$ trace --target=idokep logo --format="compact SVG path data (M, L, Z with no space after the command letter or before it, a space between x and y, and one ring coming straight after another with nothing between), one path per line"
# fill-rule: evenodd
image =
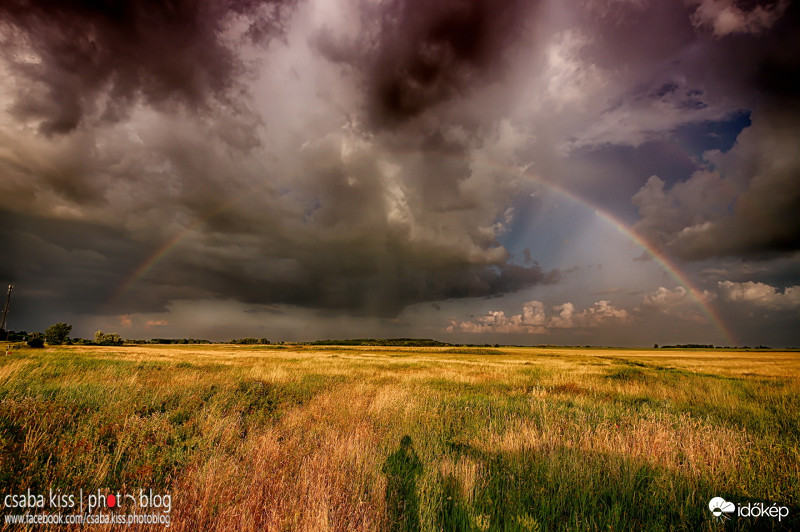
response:
M720 497L713 497L709 503L709 508L715 518L731 519L726 514L734 514L738 517L753 518L767 517L772 518L776 518L780 521L789 515L789 508L785 506L779 506L776 504L767 504L759 502L747 503L740 503L737 511L736 505L732 502L726 501Z
M736 508L734 503L726 501L720 497L715 497L710 500L709 504L709 508L714 516L717 518L721 518L730 519L730 517L724 514L736 512L735 511Z

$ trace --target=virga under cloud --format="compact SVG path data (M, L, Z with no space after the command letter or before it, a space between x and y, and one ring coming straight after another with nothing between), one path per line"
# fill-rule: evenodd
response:
M237 2L4 2L0 8L0 69L7 82L0 90L0 277L18 284L16 328L41 328L51 321L74 320L79 328L115 327L125 336L205 336L186 317L215 315L214 337L241 336L257 324L287 339L334 335L433 336L462 341L617 343L730 342L726 329L738 329L743 343L800 342L785 326L799 320L793 294L798 276L798 110L798 7L789 1L591 2L389 1L385 2L261 1ZM608 224L634 229L608 238ZM745 320L747 305L760 312L757 322Z

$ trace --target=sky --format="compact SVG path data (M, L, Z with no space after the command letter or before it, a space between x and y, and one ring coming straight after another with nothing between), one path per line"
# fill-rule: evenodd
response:
M75 337L92 337L97 329L131 338L200 338L223 340L247 336L282 341L369 337L419 337L459 343L643 346L681 344L800 346L800 6L787 0L528 0L171 0L68 1L6 0L0 4L0 280L14 284L7 329L35 331L55 322L71 323Z

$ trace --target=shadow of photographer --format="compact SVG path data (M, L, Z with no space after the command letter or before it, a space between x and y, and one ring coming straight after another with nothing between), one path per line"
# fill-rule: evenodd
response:
M416 483L423 470L422 464L414 449L411 437L405 434L400 441L400 448L387 457L382 469L387 479L387 484L385 497L390 531L420 531L419 502Z

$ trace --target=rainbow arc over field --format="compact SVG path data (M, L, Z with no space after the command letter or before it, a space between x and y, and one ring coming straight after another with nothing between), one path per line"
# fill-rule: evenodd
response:
M558 185L527 173L522 169L475 157L468 157L436 151L393 151L398 155L422 155L466 162L489 169L506 173L531 181L571 200L592 211L600 218L614 227L655 260L663 270L685 289L697 306L731 346L738 345L734 334L728 329L714 307L703 297L702 293L670 258L646 240L626 224L609 212L593 204L586 199ZM221 203L216 207L198 218L167 240L139 265L133 271L114 294L110 302L118 301L160 261L174 249L189 235L208 220L232 207L266 184L257 184L244 193Z

